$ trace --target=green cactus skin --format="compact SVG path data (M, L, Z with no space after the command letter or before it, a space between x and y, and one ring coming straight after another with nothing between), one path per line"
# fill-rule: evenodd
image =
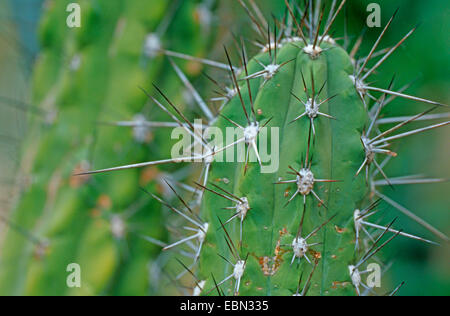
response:
M170 149L165 141L159 146L134 142L132 130L99 125L99 122L107 122L125 118L132 119L141 109L146 99L139 88L157 80L164 89L175 91L180 82L173 72L164 71L160 57L144 60L143 47L147 34L156 28L169 10L170 2L154 0L143 1L80 1L83 17L83 26L77 31L65 27L67 1L51 1L40 30L43 51L34 71L34 100L42 109L57 115L42 128L42 121L35 120L30 128L32 132L25 144L23 168L25 174L30 174L31 182L10 218L12 223L41 240L40 244L33 243L13 229L8 232L2 251L0 278L0 293L10 295L150 295L156 286L148 279L148 265L160 252L160 248L146 242L139 235L151 235L166 240L166 232L160 224L164 216L158 203L148 199L136 184L147 185L149 180L142 182L146 171L118 174L111 178L72 178L73 174L95 165L112 164L120 155L125 159L143 159L151 153L168 154ZM172 48L194 55L202 55L208 44L203 34L203 40L192 41L188 44L182 43L176 36L195 38L201 26L195 14L198 1L180 5L175 23L170 26L165 37ZM82 287L69 289L66 284L66 266L71 263L78 263L82 270ZM114 234L111 219L119 220L119 236ZM146 187L151 192L159 193L162 189L153 183ZM156 140L169 138L167 131L154 134ZM129 219L124 219L121 215L131 211L135 214ZM135 234L127 230L136 225L140 228ZM120 234L121 224L125 225L124 235ZM155 170L156 176L164 170ZM160 115L151 118L158 120Z

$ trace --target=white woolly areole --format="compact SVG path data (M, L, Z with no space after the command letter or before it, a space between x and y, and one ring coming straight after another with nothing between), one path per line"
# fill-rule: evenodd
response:
M356 88L360 93L365 94L367 92L365 88L364 89L365 85L363 81L359 79L356 79L355 76L351 75L349 76Z
M231 99L238 93L237 88L233 88L233 89L227 87L225 88L227 93L226 96L229 99Z
M303 48L303 50L306 54L310 55L311 58L316 58L321 54L323 50L317 44L315 47L311 44L310 44Z
M303 42L303 40L301 37L297 36L290 36L292 37L287 37L282 40L281 43L283 44L297 42ZM319 41L320 41L335 45L336 43L336 42L331 36L327 35L323 36L319 36ZM312 45L309 45L311 48L312 49ZM317 50L317 47L316 48Z
M292 246L295 257L301 258L305 255L308 250L308 246L306 240L300 237L296 237L294 240L293 239Z
M146 120L145 116L141 114L138 114L134 116L133 121L137 125L133 127L133 136L134 140L140 143L142 143L146 142L148 135L149 131L150 131L148 126L146 126Z
M246 197L243 197L241 198L242 202L238 201L237 205L236 206L236 213L240 214L240 216L241 220L245 219L246 216L248 211L250 208L248 200Z
M310 118L316 118L318 114L319 110L319 102L316 101L318 100L314 100L314 104L313 105L313 100L311 97L305 104L305 110L307 114Z
M358 289L361 283L361 276L359 271L355 266L351 265L347 268L349 268L349 274L350 274L353 285Z
M210 224L206 223L202 226L202 229L199 229L198 232L198 241L202 243L206 239L206 235L208 231L209 225Z
M200 296L200 295L203 290L204 286L206 283L206 281L202 280L203 281L199 281L197 285L194 289L193 294L193 296Z
M113 215L111 219L111 225L110 223L112 234L117 238L122 238L124 237L126 232L126 228L125 224L123 220L120 216L116 215Z
M354 217L354 222L356 231L360 231L362 224L363 218L359 217L361 216L361 211L358 209L357 208L354 212L353 219Z
M162 44L160 39L158 35L154 33L149 33L151 34L148 34L145 40L144 49L144 55L150 58L154 57L158 54L162 47Z
M257 123L252 122L250 125L244 128L244 135L246 144L250 144L257 141L256 140L256 139L259 132L259 124Z
M267 80L271 79L276 73L279 70L280 66L281 65L271 64L269 66L268 64L265 68L266 73L264 75L264 79Z
M204 160L206 164L211 164L214 160L214 154L213 156L211 151L210 154L209 152L207 158L206 156Z
M240 279L243 276L245 268L245 261L241 260L239 260L234 267L233 276L236 280Z
M370 144L370 140L368 137L364 136L362 136L361 139L362 142L365 150L366 157L368 161L368 163L371 163L375 157L374 148L372 144Z
M314 186L315 179L313 173L308 169L302 168L299 172L300 175L297 176L297 185L299 193L303 195L308 195L312 190Z

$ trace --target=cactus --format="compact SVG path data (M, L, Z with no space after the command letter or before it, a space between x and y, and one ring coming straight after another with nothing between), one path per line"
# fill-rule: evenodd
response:
M174 37L169 50L156 32L146 33L161 17L167 4L157 0L146 3L153 10L144 10L134 1L121 2L120 6L100 1L95 4L82 3L91 9L86 26L76 35L51 26L61 22L63 10L53 9L44 21L42 35L45 51L35 72L35 98L49 114L41 141L32 135L26 145L25 163L31 164L32 183L10 219L0 218L11 226L3 250L0 293L17 294L155 294L149 290L147 265L162 249L187 257L189 261L172 259L168 268L182 288L193 287L192 295L353 295L377 294L364 280L368 265L392 239L401 236L432 244L437 243L402 231L395 220L387 224L370 220L381 203L390 205L428 229L441 240L448 242L447 236L382 193L380 186L437 182L443 180L412 177L388 178L383 169L397 155L389 146L396 140L450 124L444 122L405 132L396 131L416 121L442 119L449 114L429 114L435 109L446 105L405 94L406 88L394 90L394 79L383 89L366 82L415 30L410 31L391 49L379 49L380 42L394 20L394 14L365 58L355 58L362 38L348 51L331 36L331 30L346 1L333 1L327 15L318 1L311 1L304 7L294 1L284 1L286 15L281 20L267 21L254 1L239 0L257 33L251 41L259 51L250 59L244 38L235 38L239 65L226 47L224 63L188 55L204 51L203 38L188 36L193 2L185 3L174 25ZM225 71L231 82L207 77L216 85L218 108L211 108L191 83L189 70L197 71L198 62ZM87 172L92 167L124 164L168 154L171 144L168 132L155 128L179 126L185 136L194 140L194 154L186 150L181 156ZM388 105L397 97L434 106L412 117L381 117ZM79 263L85 274L82 289L67 289L65 267L71 262ZM179 78L199 108L180 107ZM236 134L225 143L202 132L210 130L226 136L230 127ZM145 223L138 237L127 231L136 215L136 221ZM168 172L187 171L186 183L175 183ZM167 241L163 221L181 229ZM161 55L166 55L173 70L169 73L152 60L164 61ZM152 106L150 122L141 108L147 97ZM175 200L157 188L160 178L168 178L161 182ZM72 69L68 69L61 52L69 53ZM155 96L145 87L156 78ZM188 60L188 67L179 67L174 58ZM154 132L154 144L148 149L143 145L151 139L150 132ZM194 193L193 199L179 192L180 187ZM157 260L156 277L161 277L162 264ZM160 206L170 210L170 215L161 215ZM401 284L387 294L394 295L400 290ZM200 113L202 120L189 121ZM123 118L119 123L113 111ZM93 174L120 171L106 175ZM164 122L169 116L174 122Z
M205 64L223 69L228 67L232 85L226 86L210 78L222 91L216 100L222 101L220 115L212 120L205 118L209 127L215 127L225 135L227 127L238 129L238 137L224 144L195 133L194 127L164 92L156 89L165 100L164 104L147 92L148 97L165 111L170 107L178 115L172 116L202 150L194 154L187 153L178 157L93 171L81 174L92 174L175 163L186 163L202 160L203 176L197 186L202 192L200 204L187 202L179 195L180 207L172 206L153 193L153 198L170 208L189 224L190 234L165 247L171 249L187 244L194 245L191 264L180 263L184 270L194 277L194 295L330 295L373 294L374 290L368 287L362 279L369 261L396 236L404 236L432 244L437 243L395 229L394 221L385 226L368 221L382 200L415 220L447 243L449 238L381 193L376 186L390 184L436 182L442 179L417 179L410 177L389 180L382 169L396 153L388 148L392 141L447 125L449 121L401 133L396 131L414 121L444 118L448 115L428 115L433 110L446 105L405 94L403 89L395 91L391 82L387 88L379 88L366 83L368 78L415 30L411 31L393 48L377 51L380 42L393 21L395 14L389 21L365 59L355 59L361 38L349 53L330 36L330 30L346 1L342 0L338 6L334 0L327 18L319 2L311 2L304 8L285 0L287 14L283 19L268 23L252 0L249 7L244 1L239 1L249 16L258 37L256 44L261 50L255 57L248 59L244 41L238 42L241 67L234 66L226 48L227 64L205 60ZM390 119L399 124L384 130L380 114L397 97L435 106L413 117ZM261 153L269 148L279 148L279 170L271 173L263 172L264 164ZM275 126L277 132L269 133L265 149L261 145L264 129ZM245 146L245 160L238 162L235 152L239 145ZM218 158L229 154L235 158L234 162L221 162ZM377 56L382 56L371 68L367 65ZM170 51L167 55L190 59ZM388 294L396 294L400 286Z
M43 51L34 70L34 100L46 117L34 117L24 149L22 172L30 177L30 186L26 188L18 205L9 218L0 217L10 228L2 248L2 261L0 293L19 295L97 295L101 294L124 295L142 295L154 293L158 288L157 280L149 280L148 266L159 256L160 250L140 237L151 234L165 241L166 232L159 224L165 216L157 202L146 199L136 182L155 193L164 193L164 186L150 181L159 179L166 170L153 168L131 173L97 179L87 177L75 178L72 174L88 170L91 166L116 162L118 154L127 159L143 159L151 153L169 154L170 147L163 141L160 146L148 146L149 139L165 139L169 132L149 129L141 113L137 115L145 103L145 97L138 88L157 79L164 88L176 92L178 81L175 73L164 71L159 45L166 45L193 54L201 54L209 46L203 33L202 41L194 39L203 25L197 14L201 1L187 3L160 1L118 1L80 2L83 15L83 25L78 31L64 27L67 16L66 7L70 1L51 1L41 24L40 35ZM83 287L70 289L66 284L67 267L71 262L81 265ZM182 43L176 36L189 37L193 39L189 44ZM110 124L132 126L131 130L111 127ZM130 120L127 125L114 122L118 117ZM197 67L190 62L191 74L196 76ZM163 115L156 113L151 119L160 119ZM154 47L155 38L159 43Z

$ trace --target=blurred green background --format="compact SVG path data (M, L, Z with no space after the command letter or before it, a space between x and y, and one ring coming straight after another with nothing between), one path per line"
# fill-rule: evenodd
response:
M369 3L379 3L382 11L382 28L396 9L401 9L379 47L395 45L412 27L420 23L418 30L380 69L379 73L374 77L378 86L386 86L395 73L397 88L418 78L407 93L450 104L450 42L448 34L450 30L450 2L439 0L393 0L375 1L354 0L347 1L348 31L352 44L361 31L367 16L366 8ZM0 1L0 98L0 144L0 213L5 215L14 203L17 186L12 185L18 174L18 163L20 159L20 145L27 128L27 111L8 106L9 100L13 100L21 107L27 107L30 99L30 81L33 63L39 48L35 33L42 1L33 0ZM450 295L450 253L448 245L435 247L404 238L397 238L384 253L386 261L393 260L392 267L383 279L386 289L392 288L403 281L407 281L399 295ZM389 176L400 176L414 174L424 174L430 177L450 178L450 149L448 127L411 137L397 143L395 148L400 155L389 164L386 170ZM450 183L446 183L398 186L395 190L385 189L384 193L434 225L450 236ZM249 23L241 8L233 0L219 0L220 23L214 24L222 35L230 29L236 32L243 30L250 36ZM398 225L407 232L433 239L430 233L386 204L380 206L386 222L398 216ZM415 114L424 110L424 104L398 99L387 108L386 116ZM284 14L283 0L258 0L264 12L272 12L279 17ZM380 27L367 30L364 43L360 51L361 56L367 53L381 31ZM343 15L335 24L335 37L343 36ZM0 240L5 227L0 225ZM423 126L421 123L413 123L413 127ZM211 53L222 59L221 53ZM219 42L217 52L221 50Z

